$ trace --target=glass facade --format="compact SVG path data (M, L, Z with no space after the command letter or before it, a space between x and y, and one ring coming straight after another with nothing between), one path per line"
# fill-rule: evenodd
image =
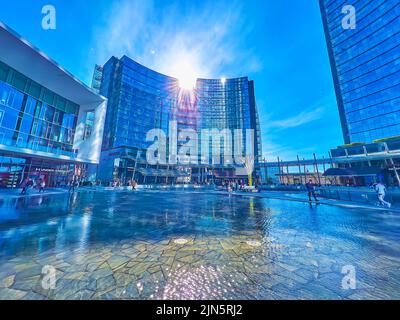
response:
M60 155L74 156L73 145L79 106L57 95L29 79L6 65L0 62L0 144L11 147L27 148L36 151L42 151Z
M102 74L103 70L102 66L96 65L95 64L95 69L93 74L92 83L92 87L95 91L95 92L99 93L101 84Z
M141 149L147 149L146 136L147 132L155 128L159 128L167 132L171 112L177 99L177 88L178 84L176 79L160 74L145 67L124 56L121 60L113 57L105 64L103 71L103 75L100 93L108 98L108 109L105 124L105 133L103 139L103 149L107 149L125 146L135 147Z
M68 163L60 161L56 161L49 159L46 160L34 157L24 156L19 157L15 154L11 153L0 153L0 188L18 188L23 180L27 178L31 179L36 184L40 179L46 181L46 185L50 187L65 187L71 180L73 176L79 177L83 177L87 176L88 168L87 164L78 164Z
M107 106L107 100L88 87L78 79L36 48L12 29L0 22L0 187L18 187L27 179L38 187L38 182L45 182L47 187L63 186L73 179L77 179L82 183L90 183L96 179L96 172L100 157L104 123ZM101 80L101 68L97 68L95 80Z
M229 129L233 134L235 130L241 130L242 141L238 153L242 154L246 154L247 149L246 138L246 129L254 129L254 138L253 145L257 163L260 159L261 151L261 136L259 126L257 109L255 104L254 91L254 85L253 81L249 81L247 77L242 78L228 79L200 79L197 81L196 90L198 109L200 114L198 127L202 129ZM233 151L235 154L235 143L233 143ZM220 148L223 149L223 143ZM201 141L202 145L205 142Z
M1 148L0 155L0 188L14 188L19 187L22 181L27 178L31 179L35 183L41 179L46 181L46 185L51 187L66 186L73 176L85 177L88 164L67 162L58 159L57 156L67 156L72 159L76 159L77 154L73 147L79 111L78 105L56 94L42 86L0 61L0 144ZM88 111L86 115L85 130L85 138L90 137L94 123L94 112ZM46 152L49 156L39 157L35 151Z
M195 129L200 135L202 129L243 129L243 149L246 145L246 129L255 129L254 147L257 161L261 152L261 145L259 125L254 95L254 84L245 77L241 78L224 80L218 79L198 79L194 91L187 91L179 88L178 80L151 70L125 56L120 59L113 57L104 65L100 93L108 98L108 106L103 141L103 150L100 168L107 168L107 170L100 169L100 176L104 170L103 180L111 180L110 171L114 171L114 177L125 177L131 177L143 167L148 168L145 162L146 157L145 152L151 143L145 141L147 132L153 129L162 129L168 136L170 121L176 121L178 131L185 129ZM208 176L209 172L204 167L197 172L199 176ZM202 141L199 141L199 168L201 157L200 153ZM109 169L116 166L121 168L114 170ZM168 166L160 169L173 169ZM128 149L121 152L121 148ZM178 142L178 150L181 142Z
M356 0L352 2L341 0L320 0L320 5L330 58L345 143L352 143L356 142L369 143L375 140L400 135L400 2L396 0L372 0L366 1ZM347 14L342 13L342 8L347 5L352 5L355 9L356 24L354 29L344 29L341 22Z

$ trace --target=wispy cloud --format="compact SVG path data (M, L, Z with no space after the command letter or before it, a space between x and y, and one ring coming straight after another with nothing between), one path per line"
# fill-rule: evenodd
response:
M278 156L280 157L280 160L295 160L298 156L301 158L305 157L309 158L315 150L311 147L303 148L295 148L291 145L286 143L275 143L273 137L269 137L273 139L269 139L263 143L263 158L269 161L276 161Z
M336 113L337 108L335 104L333 93L323 95L302 112L288 117L275 117L275 114L264 115L264 120L265 124L263 128L263 156L270 161L276 161L278 155L281 159L288 160L295 160L297 156L308 158L312 157L312 154L317 151L316 141L312 136L310 140L310 135L315 134L321 129L321 126L326 126L326 119L333 119L332 112ZM301 132L297 137L292 135L296 132ZM308 141L305 147L304 141Z
M272 129L280 129L282 130L290 128L298 127L302 125L306 124L319 119L322 117L325 110L325 109L321 107L313 110L305 111L302 112L295 116L283 119L272 121L268 123L268 127Z
M200 77L241 76L258 70L262 67L261 61L257 56L254 48L244 45L247 36L252 30L252 23L241 13L243 9L243 3L235 0L228 5L219 1L206 5L193 1L177 1L168 4L164 2L124 0L115 3L110 14L100 30L95 30L93 40L98 63L104 63L113 55L120 57L125 54L145 65L172 76L176 76L177 65L184 60L190 62L195 73ZM235 74L223 74L234 70Z

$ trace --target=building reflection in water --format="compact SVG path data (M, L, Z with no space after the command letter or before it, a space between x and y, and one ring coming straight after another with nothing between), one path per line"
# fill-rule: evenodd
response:
M263 235L268 234L268 210L261 199L210 194L176 193L154 193L148 192L130 193L118 192L86 192L15 199L11 201L5 200L0 208L0 212L6 212L7 218L0 217L0 255L12 255L23 251L38 254L54 248L56 252L71 250L84 251L90 249L92 245L100 243L107 244L124 240L140 240L157 241L181 237L185 238L198 236L216 238L228 238L241 234L251 234L251 240L256 240ZM6 234L13 229L13 235Z

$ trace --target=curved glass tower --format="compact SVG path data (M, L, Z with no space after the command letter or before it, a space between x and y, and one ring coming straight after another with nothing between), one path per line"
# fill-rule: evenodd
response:
M350 3L343 0L320 0L320 5L327 41L345 143L361 142L368 143L375 140L400 135L400 1L394 0L354 1ZM349 4L353 5L355 12L355 24L353 28L347 28L343 25L343 21L350 12L344 7Z
M114 57L109 60L103 68L102 81L100 91L109 99L111 107L106 117L105 130L103 141L103 149L115 148L124 146L144 149L148 147L146 140L146 133L152 129L159 128L168 131L169 116L174 107L177 96L178 80L161 74L147 68L124 56L120 60Z
M235 177L235 166L223 162L216 164L202 160L201 148L206 145L202 130L230 130L233 136L235 130L240 130L244 153L249 144L246 129L254 129L254 134L250 137L254 150L255 161L257 164L261 153L260 132L254 94L254 84L246 77L234 79L198 79L196 86L192 91L181 89L177 79L159 73L143 66L124 55L121 59L113 57L103 66L100 93L108 98L108 109L106 118L99 175L101 181L119 180L124 184L132 178L142 183L205 182L212 180ZM192 131L196 133L197 156L192 157L195 161L185 165L171 162L151 166L146 159L146 150L152 143L146 141L146 134L153 129L160 129L166 133L167 141L165 146L169 155L173 149L170 138L175 127L178 135L182 132ZM178 139L176 147L178 151L187 141ZM220 145L223 150L225 141Z

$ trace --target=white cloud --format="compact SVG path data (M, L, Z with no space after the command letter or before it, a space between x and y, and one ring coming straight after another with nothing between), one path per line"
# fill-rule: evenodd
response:
M316 109L308 111L304 111L295 116L284 119L277 120L269 122L267 126L270 128L279 129L285 129L297 127L311 122L319 119L322 117L325 110L324 108L316 108Z
M163 9L158 8L160 2L155 2L151 0L141 1L124 0L116 2L101 29L95 30L93 41L97 54L95 62L103 64L112 56L120 57L124 54L144 65L168 75L175 76L177 65L184 59L192 64L192 68L198 77L217 77L227 76L231 77L244 76L256 71L262 67L261 62L255 53L255 49L243 44L252 29L251 21L245 20L246 15L241 14L243 9L243 3L234 0L228 5L216 2L211 6L203 6L195 2L180 2L169 4L162 3ZM234 74L223 74L229 72L234 72Z
M277 143L273 142L278 139L273 138L275 137L270 137L270 139L264 139L263 148L263 158L271 162L276 162L278 155L281 161L289 161L296 160L298 155L300 159L304 158L308 158L308 160L314 151L312 147L298 149L294 149L292 145Z
M318 131L321 125L327 124L324 120L333 118L331 112L337 113L337 107L334 102L335 100L332 92L328 94L323 95L303 111L295 115L288 117L275 119L272 114L264 115L264 125L262 129L263 137L263 156L270 161L276 161L278 155L282 160L296 160L298 154L302 158L306 158L310 159L319 147L314 143L306 147L293 136L293 131L288 129L304 126L311 123L315 123L315 130Z

